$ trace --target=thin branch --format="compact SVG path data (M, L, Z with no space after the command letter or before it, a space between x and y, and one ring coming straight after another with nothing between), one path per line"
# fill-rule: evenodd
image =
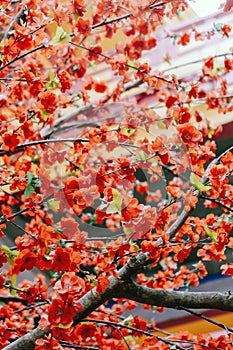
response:
M0 295L0 302L6 303L13 302L19 302L25 305L29 304L28 303L26 299L15 296L7 295Z
M19 56L17 56L13 59L4 65L5 66L0 67L0 71L1 71L7 67L9 66L16 61L21 59L32 53L33 53L44 48L46 48L46 46L45 45L41 45L31 50L26 52L23 54Z
M21 150L27 147L42 144L52 143L69 142L89 142L89 139L83 138L65 138L63 139L50 139L38 140L24 143L17 146L13 151L9 150L0 149L0 156L2 156L5 154L12 154L16 153Z
M203 62L204 58L199 59L188 62L186 62L182 64L174 66L168 68L163 70L163 72L166 72L177 69L191 65ZM230 55L232 56L232 53L230 52L226 52L226 53L215 55L213 55L213 59L214 58L224 57Z
M3 40L8 39L13 34L11 33L14 29L14 24L16 23L20 25L21 23L21 19L24 22L26 22L27 15L27 11L28 11L26 6L24 5L23 5L18 13L11 23L3 38Z
M233 329L221 323L211 319L202 314L189 309L185 307L180 307L180 309L185 311L193 315L205 320L206 321L215 325L227 331L228 332L229 332L233 333Z
M131 65L127 63L124 63L124 66L137 71L137 72L141 72L145 74L146 77L150 77L150 76L154 77L159 80L163 81L163 82L168 84L172 84L174 83L173 80L169 80L163 77L156 75L150 75L149 73L145 72L138 67ZM96 51L79 44L69 41L71 42L68 43L77 47L81 48L105 58L106 59L111 60L112 58ZM183 91L184 87L184 86L180 84L177 83L175 84L176 88L181 88ZM140 85L143 81L144 83L144 79L142 79L136 81L136 86Z
M13 219L19 215L21 215L23 213L28 211L29 209L30 208L26 208L22 209L18 211L10 216L6 218L5 217L0 221L0 225L5 223L8 222L8 221Z
M189 211L183 210L182 212L177 219L170 227L166 233L171 239L182 226L185 222L189 216L192 210L192 208L191 207ZM213 166L219 162L219 161L225 154L233 149L233 146L232 146L225 151L218 157L213 160L208 166L203 175L200 181L202 183L205 185L206 184L208 180L208 176L209 172L212 167ZM200 197L201 193L199 190L195 190L193 187L194 193L194 195L198 198Z
M95 347L88 346L76 345L75 343L64 341L60 341L59 343L63 346L67 348L78 349L96 350L102 350L98 347L99 348Z
M127 325L110 321L102 320L89 319L85 319L84 322L94 322L98 324L103 324L111 326L115 328L121 327L132 331L135 332L143 334L150 337L155 337L159 340L167 344L172 345L174 346L175 340L173 341L171 341L165 338L163 338L152 333L144 330ZM176 344L176 349L184 349L184 348L177 345Z
M53 127L47 126L42 129L40 133L42 137L46 138L50 136L59 126L66 122L89 110L91 110L95 107L93 105L89 104L87 104L87 105L79 107L80 108L75 109L68 113L62 116L55 120ZM86 121L85 123L87 123Z
M102 22L92 26L92 29L95 29L100 27L103 26L124 20L125 19L127 19L133 16L133 14L132 13L128 13L128 14L114 18L110 20L106 20ZM156 4L152 4L148 6L148 9L152 9L158 7L160 7L167 4L172 1L165 1L167 2L163 2Z
M200 198L211 201L212 202L226 209L231 212L233 212L233 208L231 208L228 206L224 204L219 200L217 199L211 198L202 194L201 193Z
M208 97L208 96L205 98L201 98L190 101L189 100L185 100L181 102L178 102L174 103L174 106L178 106L188 104L190 105L195 103L195 104L207 102L208 98L218 99L222 99L233 98L233 95L231 94L226 94L228 95L214 96ZM165 104L158 103L155 105L150 107L150 109L156 110L160 109L165 108ZM174 117L169 117L172 118Z

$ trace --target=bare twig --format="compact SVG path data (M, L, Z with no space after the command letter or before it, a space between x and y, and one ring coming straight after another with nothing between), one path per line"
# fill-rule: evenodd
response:
M13 35L12 32L14 29L14 24L16 23L20 25L22 22L25 23L27 18L28 11L26 6L24 5L23 5L18 13L11 23L2 40L9 39L10 36Z
M202 314L189 309L185 307L181 307L178 309L183 310L193 315L205 320L206 321L215 325L227 331L228 332L229 332L233 333L233 329L217 321L213 320L206 316Z
M5 154L11 154L16 153L23 149L27 147L33 146L41 144L55 143L66 142L89 142L89 139L83 138L66 138L62 139L52 139L38 140L24 143L17 146L13 151L9 150L0 149L0 156L2 156Z

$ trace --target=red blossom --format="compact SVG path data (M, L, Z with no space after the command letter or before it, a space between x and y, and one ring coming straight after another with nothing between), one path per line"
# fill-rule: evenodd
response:
M75 29L77 29L78 33L83 35L88 36L91 31L91 27L90 22L87 18L86 20L80 17L77 22L75 26Z
M16 133L6 132L2 137L3 143L2 148L6 150L10 150L13 151L20 143L20 136Z
M142 319L140 316L134 316L133 323L132 321L132 326L135 328L137 328L144 331L147 331L147 324L148 324L147 320ZM134 334L142 337L143 335L143 333L140 333L133 331Z
M102 293L110 283L109 278L106 276L100 276L99 278L98 276L98 281L96 289L97 293Z
M226 70L229 71L233 69L233 60L228 57L225 57L224 61L224 65Z
M49 90L40 93L39 98L40 96L40 101L43 107L47 113L52 113L56 110L57 106L58 99L56 94Z
M229 37L232 30L231 26L226 24L224 24L221 28L222 33L223 31L223 37L226 36L224 37Z
M140 194L147 194L148 190L148 183L146 182L139 182L141 183L137 184L136 189Z
M229 264L225 264L221 266L222 274L227 275L232 275L233 277L233 265Z
M66 301L62 300L57 298L52 301L52 303L49 307L48 314L48 320L51 324L52 325L58 325L60 324L65 326L71 324L76 313L74 306L68 301Z
M211 183L217 186L221 185L225 179L228 173L228 169L225 165L217 164L219 165L214 165L210 170L210 175L209 173Z
M36 340L36 345L35 350L61 350L63 349L61 345L60 345L58 340L54 339L40 339Z
M53 260L52 266L54 271L65 271L69 270L71 263L71 258L69 250L64 248L58 247L56 250Z
M101 59L102 47L103 46L97 45L93 46L91 46L89 50L88 57L88 58L91 62L92 60L97 61L100 59Z
M104 93L107 89L107 85L105 81L96 81L94 84L94 88L96 92L100 93Z
M85 3L85 0L73 0L72 3L73 1L73 6L75 11L77 12L78 16L83 16L86 11L87 11Z
M72 218L63 218L60 220L60 224L64 237L72 239L72 237L76 236L76 235L79 231L79 225L75 219L71 217Z
M176 253L174 257L174 259L180 262L182 262L189 256L192 249L193 249L192 245L185 245L187 246L182 245L182 247L178 247L180 246L174 248L174 250Z
M190 41L190 34L186 32L182 32L184 33L180 34L179 38L177 42L179 44L183 46L186 46Z
M0 267L2 267L4 263L8 262L7 261L7 257L4 251L0 248Z
M81 324L77 326L74 332L76 337L82 337L85 341L88 338L94 337L95 335L98 331L96 325L90 324L84 323L86 324Z
M152 140L152 145L148 148L157 154L161 160L163 164L167 164L169 160L169 147L170 147L169 143L166 138L167 137L163 137L157 136L153 142Z
M202 135L200 131L193 125L189 123L185 123L181 125L176 126L178 127L177 128L182 139L182 140L187 147L191 148L195 147L198 143L202 141Z
M203 75L206 76L210 76L212 75L212 71L214 67L214 58L212 57L210 57L204 61L204 65L202 69Z
M35 252L33 252L28 249L23 249L15 259L14 261L14 265L13 272L16 274L25 270L32 270L35 264L35 260L37 256Z
M59 71L57 75L61 84L61 92L65 92L66 90L70 89L72 85L71 81L71 77L69 73L67 71L63 70L64 71Z
M167 109L168 108L169 108L173 106L178 100L176 96L173 96L169 95L166 99L165 101Z
M57 281L54 286L54 290L64 300L69 296L73 298L81 297L84 293L86 288L85 283L83 279L77 276L76 276L74 272L67 272L62 275L62 276L61 280Z

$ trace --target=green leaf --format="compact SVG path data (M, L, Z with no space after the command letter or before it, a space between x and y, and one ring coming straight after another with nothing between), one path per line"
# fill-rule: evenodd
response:
M32 157L31 160L32 163L37 165L40 164L40 159L36 157Z
M53 260L53 257L52 257L45 253L43 257L48 261L51 260Z
M59 210L60 206L60 201L55 200L53 199L49 199L47 202L49 209L53 210L55 212Z
M66 325L61 324L61 323L56 326L57 327L63 329L69 329L71 326L73 322L73 320L70 324Z
M224 72L225 68L222 66L218 66L220 67L215 67L212 71L211 73L213 74L211 75L216 77L219 73L220 72Z
M40 179L38 177L34 176L34 174L30 172L27 172L27 180L28 184L24 192L24 197L26 198L30 198L32 194L35 190L36 187L40 187Z
M216 231L211 230L208 226L204 226L204 229L208 236L216 243L218 243L218 236Z
M56 30L56 34L55 35L50 42L51 45L56 45L62 43L68 43L71 39L70 35L69 34L65 32L63 28L58 26Z
M32 185L31 184L27 185L27 186L24 192L24 197L26 198L30 198L35 189L36 188Z
M145 161L150 157L142 150L138 152L136 156L136 159L144 161Z
M34 177L33 173L32 173L28 171L26 176L27 178L28 185L29 184L31 184Z
M14 264L14 259L18 256L19 252L20 251L14 250L10 250L8 246L4 245L1 246L1 247L4 252L5 253L7 257L8 262L12 267Z
M11 295L15 295L17 294L17 290L18 290L20 289L16 287L15 284L17 275L15 274L13 274L11 278L10 293Z
M218 33L223 34L222 28L224 24L222 23L216 23L214 22L213 24L214 28Z
M135 231L135 227L134 226L128 227L127 227L124 225L122 225L123 229L124 232L127 236L131 234Z
M122 198L122 197L119 191L113 188L112 190L113 196L113 198L111 202L108 206L106 210L106 213L109 214L115 213L119 213L121 212Z
M90 67L94 70L97 70L97 66L94 61L89 61L89 63Z
M135 251L138 252L139 251L139 247L137 243L135 242L130 242L130 246L133 247L134 247Z
M191 173L190 177L190 181L193 186L198 190L201 192L206 192L210 190L211 188L211 186L204 185L198 178L194 173Z
M120 129L122 130L121 131L123 135L130 136L135 133L136 130L133 128L128 128L124 127Z
M41 112L42 117L44 121L47 121L50 114L51 113L49 113L44 109L42 109Z
M31 315L29 314L25 315L24 314L24 319L29 320L31 319Z
M127 65L131 67L136 68L138 67L138 64L135 62L131 60L128 60L127 63Z
M59 85L58 81L56 81L54 72L51 70L50 69L49 74L50 79L49 81L45 86L46 89L53 88L53 89L58 87Z

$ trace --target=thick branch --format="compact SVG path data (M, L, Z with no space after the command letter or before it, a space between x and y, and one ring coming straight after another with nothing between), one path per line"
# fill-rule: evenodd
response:
M82 306L82 311L77 314L74 319L74 324L76 324L87 316L93 311L97 309L100 305L116 296L116 291L121 289L121 286L124 285L125 281L128 281L133 274L140 271L146 265L147 261L147 254L142 253L137 256L130 259L126 265L121 268L118 272L119 278L111 277L109 279L110 283L107 287L105 291L101 293L97 293L95 287L90 291L79 300ZM43 329L37 328L8 345L4 350L30 350L34 349L35 343L36 340L50 333L50 329Z
M170 308L179 309L179 307L183 307L195 309L215 309L227 311L233 311L233 294L229 293L211 292L195 292L175 291L154 289L139 285L135 282L128 281L124 283L120 288L115 291L115 296L119 298L123 298L133 300L145 304Z

